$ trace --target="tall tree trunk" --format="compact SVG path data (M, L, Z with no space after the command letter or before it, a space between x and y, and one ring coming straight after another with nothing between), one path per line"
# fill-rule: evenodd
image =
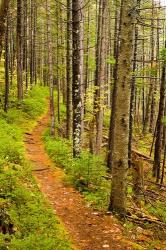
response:
M152 0L152 11L151 32L151 63L152 77L157 77L157 70L155 60L155 50L156 52L155 43L155 27L154 29L155 23L154 19L155 17L155 2L156 1ZM152 79L152 87L153 85L152 92L151 102L150 113L150 121L149 132L153 132L154 131L154 127L155 111L155 97L156 83L156 79Z
M24 59L23 57L24 61L23 62L25 74L25 80L26 92L28 89L28 5L27 0L24 0Z
M164 114L165 103L166 87L166 62L163 62L162 75L160 92L160 96L159 109L157 122L156 129L156 137L154 155L154 159L153 172L153 176L157 177L156 178L157 183L158 182L160 178L160 167L161 161L162 143L163 125L162 121Z
M133 35L134 27L133 22L134 8L134 4L132 0L123 0L121 9L122 13L121 31L120 38L121 36L121 41L119 53L119 57L117 71L118 78L117 81L117 96L115 104L115 116L114 139L114 146L112 156L112 187L109 208L109 210L114 211L120 214L120 215L124 215L126 211L126 195L128 160L128 153L129 131L129 120L130 98L130 85L131 81L130 77L131 65L132 51Z
M120 19L119 16L119 11L118 0L116 0L115 20L114 35L114 58L116 61L113 71L113 76L114 80L112 96L111 110L110 123L109 134L108 151L107 166L110 172L112 168L112 155L114 144L114 137L115 119L115 103L117 95L117 69L118 65L119 47L119 38L121 27L121 14L120 14ZM123 12L121 10L120 13L121 13ZM118 32L118 28L119 26L119 31ZM119 22L117 21L119 20ZM117 24L119 23L119 25ZM122 5L121 6L122 8Z
M57 65L56 70L56 74L57 90L57 113L58 123L60 123L60 94L61 88L60 83L61 85L60 80L60 68L59 70L60 61L59 44L59 35L60 19L60 7L58 2L57 6L56 13L57 18L56 23L57 21L56 26L56 31L57 35L56 40L56 63Z
M89 49L90 43L90 7L88 4L88 11L87 9L88 15L87 17L88 21L87 19L88 24L87 31L87 39L86 43L85 58L85 75L84 84L85 88L84 99L84 115L86 112L86 102L87 92L89 76L89 68L88 70L89 62L89 57L90 47Z
M9 13L7 13L7 22L6 26L5 43L5 96L4 107L4 111L6 112L8 111L9 97Z
M37 5L36 0L32 0L34 1L34 16L33 23L34 21L33 28L34 26L33 42L33 54L34 52L33 61L33 75L35 86L37 83L37 65L36 50L37 34Z
M33 23L34 17L34 4L33 0L30 0L30 82L31 88L34 82L34 72L33 74L34 67L33 62L34 64L34 50L33 46L34 42L33 43L34 37L34 21Z
M137 62L136 63L137 57L137 51L138 35L138 28L136 25L135 30L135 39L134 50L133 63L133 67L132 72L133 72L131 84L131 91L130 108L130 114L129 131L129 168L131 165L131 158L132 142L133 127L134 117L134 110L135 104L134 106L135 94L135 74Z
M51 136L54 136L55 134L55 122L54 105L54 93L53 76L53 67L52 52L53 52L52 48L52 44L51 27L51 21L50 12L51 14L50 0L46 0L46 5L47 23L47 33L48 51L48 58L49 78L50 96L50 109L51 123L50 132Z
M0 58L1 60L1 56L3 47L3 42L5 31L5 22L7 14L8 4L9 4L9 0L1 0L0 3Z
M81 10L80 17L80 78L81 94L81 144L83 144L84 125L84 96L85 92L84 79L83 75L84 71L83 72L84 64L84 43L83 45L84 39L84 8L82 8L82 0L80 0L81 2L81 7L80 12Z
M23 100L23 74L22 76L23 70L23 66L22 49L22 0L17 0L17 82L18 96L18 100Z
M67 46L66 63L66 70L67 88L67 137L69 140L72 136L72 71L71 73L72 69L71 59L72 55L72 32L71 27L72 29L71 20L71 6L72 8L71 0L67 0Z
M96 90L95 95L95 105L96 125L96 144L95 153L99 155L102 143L103 133L103 128L104 102L104 94L105 74L105 64L106 34L105 32L106 28L107 8L107 0L100 0L99 7L98 28L98 33L97 42L96 47L97 45L96 52L96 62L95 83Z
M152 10L151 31L151 64L150 81L150 85L149 90L147 103L146 108L145 120L144 122L143 133L146 134L148 130L148 126L149 127L149 131L152 132L152 126L154 118L154 109L153 105L154 101L154 85L155 81L154 79L155 73L154 75L155 68L154 53L155 49L154 32L154 23L155 25L154 18L154 0L152 0Z
M81 18L81 0L72 0L72 25L73 43L72 48L73 50L72 61L73 79L72 83L73 111L73 156L78 158L81 152L81 123L82 109L81 104L82 106L81 89L81 67L80 63L82 59L81 58L81 22L80 24Z
M130 114L129 131L129 168L131 165L131 160L132 142L133 130L134 116L134 112L135 102L134 104L136 88L135 83L136 80L135 75L137 64L137 56L138 40L139 31L138 33L138 27L136 24L135 29L134 46L133 60L133 64L132 73L133 73L131 83L131 90L130 107ZM137 0L137 6L141 6L140 5L141 0Z

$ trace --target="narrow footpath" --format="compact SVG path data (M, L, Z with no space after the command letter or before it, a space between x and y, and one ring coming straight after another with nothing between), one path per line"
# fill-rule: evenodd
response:
M63 182L64 171L55 167L55 165L46 153L42 139L42 135L48 125L49 116L47 115L40 120L39 120L32 133L26 133L25 144L28 159L33 163L35 168L33 172L38 184L39 188L53 208L53 209L64 225L69 234L69 236L75 247L72 249L89 250L97 250L108 249L112 250L116 249L134 249L123 239L122 230L111 215L107 214L104 215L89 208L81 194L73 188L65 185Z

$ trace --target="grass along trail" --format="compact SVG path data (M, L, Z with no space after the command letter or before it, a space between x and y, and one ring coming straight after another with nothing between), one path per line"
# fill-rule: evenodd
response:
M25 145L27 157L34 165L34 170L33 172L41 191L45 196L64 225L69 234L69 236L72 241L74 246L73 249L89 250L114 249L134 249L123 239L122 230L111 215L99 213L88 207L84 199L78 191L71 187L65 185L63 181L64 173L62 169L55 167L55 166L45 151L44 145L42 139L42 135L48 125L49 116L46 115L38 121L36 126L30 134L26 133Z

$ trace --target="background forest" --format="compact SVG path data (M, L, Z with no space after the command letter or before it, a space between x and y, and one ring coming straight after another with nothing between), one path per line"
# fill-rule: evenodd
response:
M44 177L45 165L44 159L40 163L44 168L37 169L29 154L34 156L40 152L40 145L34 148L31 136L37 133L36 126L43 128L41 139L47 153L55 164L51 167L56 172L59 167L63 173L63 185L77 189L84 198L87 206L101 216L112 216L122 232L123 244L116 247L118 249L166 249L166 178L165 174L166 142L166 2L158 0L86 0L0 0L0 249L22 250L33 249L31 250L75 249L72 245L73 240L62 218L58 214L54 215L50 199L46 200L41 191L41 187L36 180L35 170L42 173ZM96 245L88 246L77 245L82 249L115 249L109 244L103 243L102 247L98 245L96 235ZM27 142L30 146L27 151Z

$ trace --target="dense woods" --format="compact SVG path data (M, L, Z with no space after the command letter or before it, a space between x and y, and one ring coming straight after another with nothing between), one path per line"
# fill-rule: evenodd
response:
M47 195L46 187L50 183L41 184L43 173L49 165L44 157L46 151L54 163L54 171L63 171L64 178L61 185L57 189L63 185L72 186L82 194L87 204L101 216L114 216L117 220L117 227L121 229L125 244L117 246L117 249L166 249L166 174L166 60L166 20L165 16L166 2L159 0L92 0L88 1L78 0L12 0L6 1L0 0L0 7L0 176L0 249L41 249L73 249L67 236L65 230L69 231L71 241L73 241L74 230L70 232L61 213L54 215L52 209L47 206L51 200L48 194L47 200L42 196L41 191ZM81 249L103 249L98 244L96 239L93 239L91 248L78 244ZM119 244L111 238L111 242L103 242L103 248L114 249L110 244ZM64 229L59 227L56 216L63 220ZM41 172L39 177L32 173L36 171ZM45 146L45 151L41 148L41 144ZM54 231L58 232L54 240ZM62 201L59 194L59 204ZM36 213L41 215L36 219ZM31 227L35 220L39 220ZM100 234L95 237L102 238ZM77 247L78 242L74 240ZM51 228L49 233L49 224Z

